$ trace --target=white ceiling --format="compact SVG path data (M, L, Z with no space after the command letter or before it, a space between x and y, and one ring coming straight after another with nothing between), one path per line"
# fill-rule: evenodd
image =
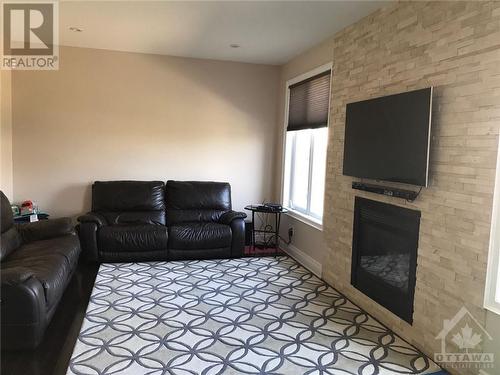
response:
M60 45L200 58L269 64L282 64L342 29L388 3L376 1L326 1L322 2L304 1L281 2L269 1L196 2L192 1L173 2L169 1L66 1L59 4L60 22ZM70 27L80 27L84 32L71 32ZM240 48L229 48L232 43L239 44Z

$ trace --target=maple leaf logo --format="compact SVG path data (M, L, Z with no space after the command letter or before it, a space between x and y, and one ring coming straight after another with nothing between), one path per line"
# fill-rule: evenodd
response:
M475 333L473 334L472 330L467 323L465 326L461 328L461 333L457 333L453 336L452 340L460 349L464 349L468 352L468 349L472 349L478 345L482 340L480 334Z

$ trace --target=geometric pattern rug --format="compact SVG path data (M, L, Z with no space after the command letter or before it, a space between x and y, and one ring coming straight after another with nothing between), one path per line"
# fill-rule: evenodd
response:
M441 370L435 363L352 303L348 299L287 256L214 260L101 264L83 324L66 374L196 375L233 374L354 374L358 375L387 374L430 374Z

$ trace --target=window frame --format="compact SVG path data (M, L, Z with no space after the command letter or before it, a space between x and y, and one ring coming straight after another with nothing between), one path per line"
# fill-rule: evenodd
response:
M322 231L323 215L320 219L307 213L310 208L311 198L312 169L313 165L314 139L311 134L310 149L309 175L308 177L308 195L306 212L289 207L288 202L285 202L286 168L287 131L289 110L290 94L290 86L294 84L308 79L324 72L330 70L330 84L327 128L329 129L330 110L331 102L331 90L333 70L333 63L329 62L313 69L305 73L286 81L285 86L285 102L283 126L282 145L282 164L281 187L281 193L280 200L285 208L289 210L287 214L302 222L318 229ZM291 196L293 190L292 186L293 176L293 171L291 171L290 179L288 189L288 195ZM325 179L326 177L326 168L325 170ZM291 155L293 160L294 154Z
M499 286L500 268L500 146L497 151L497 157L496 172L494 190L491 219L490 236L485 287L484 298L484 307L489 310L500 315L500 301L496 301L495 298L496 294L500 294Z

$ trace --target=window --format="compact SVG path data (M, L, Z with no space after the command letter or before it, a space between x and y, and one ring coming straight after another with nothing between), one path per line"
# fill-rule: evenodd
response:
M500 149L499 147L497 159L497 166L495 186L491 223L490 240L490 244L486 279L485 302L485 307L490 310L500 315Z
M283 205L302 218L314 225L322 224L325 181L327 141L328 137L328 118L329 106L331 66L321 67L307 74L287 83L287 103L284 165Z

